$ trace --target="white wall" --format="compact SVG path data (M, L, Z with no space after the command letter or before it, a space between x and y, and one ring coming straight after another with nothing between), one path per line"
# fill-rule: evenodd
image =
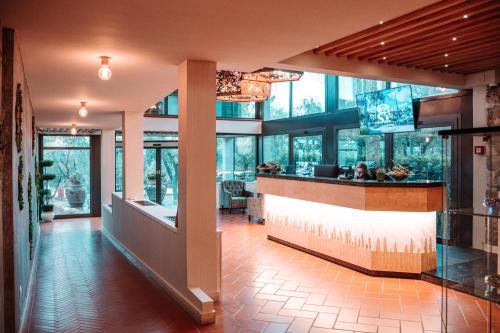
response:
M216 133L241 134L262 134L262 122L259 120L216 120ZM178 119L175 118L144 117L144 131L178 132Z

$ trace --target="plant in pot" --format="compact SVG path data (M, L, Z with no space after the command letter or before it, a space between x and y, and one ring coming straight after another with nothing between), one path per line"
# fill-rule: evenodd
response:
M82 209L86 201L86 190L83 184L84 180L83 176L77 172L72 174L69 178L67 185L65 189L65 197L69 205L73 208Z
M41 187L39 191L41 217L43 221L48 222L53 221L54 217L54 205L49 203L50 199L53 198L54 194L48 188L47 182L55 179L57 177L53 174L49 174L45 173L45 168L52 166L54 162L50 160L44 160L39 162L41 173L39 176L39 180L41 184Z
M264 173L276 174L282 171L281 165L277 163L270 161L268 162L259 164L256 168L259 172Z
M386 169L381 167L380 167L375 170L376 175L376 180L379 182L383 182L385 181L386 173Z

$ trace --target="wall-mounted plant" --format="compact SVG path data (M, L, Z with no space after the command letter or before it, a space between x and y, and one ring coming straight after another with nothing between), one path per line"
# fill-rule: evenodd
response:
M23 99L21 85L19 82L17 85L16 93L15 116L15 138L17 150L18 153L21 153L22 149L23 129L22 130L23 112Z
M32 191L32 176L30 171L29 175L27 187L28 191L28 204L29 222L28 220L29 226L28 225L29 229L28 228L29 234L28 233L29 240L29 257L31 261L33 258L33 212Z
M19 209L23 211L24 205L23 185L24 174L23 173L24 169L24 165L23 156L21 155L19 156L18 171L18 199Z
M50 160L44 160L39 162L41 172L40 177L40 184L41 190L40 188L39 193L41 200L40 209L42 213L42 219L47 222L51 222L54 217L54 205L49 204L49 200L55 196L55 189L53 194L48 187L47 182L56 178L55 174L49 174L45 173L45 168L50 167L55 163ZM57 188L59 185L55 187Z

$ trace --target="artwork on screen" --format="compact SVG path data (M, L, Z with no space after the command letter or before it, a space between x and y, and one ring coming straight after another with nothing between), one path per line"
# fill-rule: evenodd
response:
M415 131L415 125L412 101L411 87L409 85L362 94L356 96L358 111L360 131L361 134L378 134Z

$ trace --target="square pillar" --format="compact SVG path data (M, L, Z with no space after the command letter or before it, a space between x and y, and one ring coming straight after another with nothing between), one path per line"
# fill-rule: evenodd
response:
M214 299L218 299L219 293L217 282L220 263L217 258L216 212L214 208L216 204L216 115L215 104L216 100L215 89L216 66L215 62L205 61L186 60L178 68L179 142L179 199L178 203L179 225L180 232L186 236L187 288L200 288L209 296Z
M123 172L123 178L122 182L123 186L122 198L125 200L144 200L144 157L143 149L144 125L143 112L122 112L122 136L123 140L122 144Z
M101 200L103 205L111 205L111 195L115 190L115 130L102 130L101 137Z

